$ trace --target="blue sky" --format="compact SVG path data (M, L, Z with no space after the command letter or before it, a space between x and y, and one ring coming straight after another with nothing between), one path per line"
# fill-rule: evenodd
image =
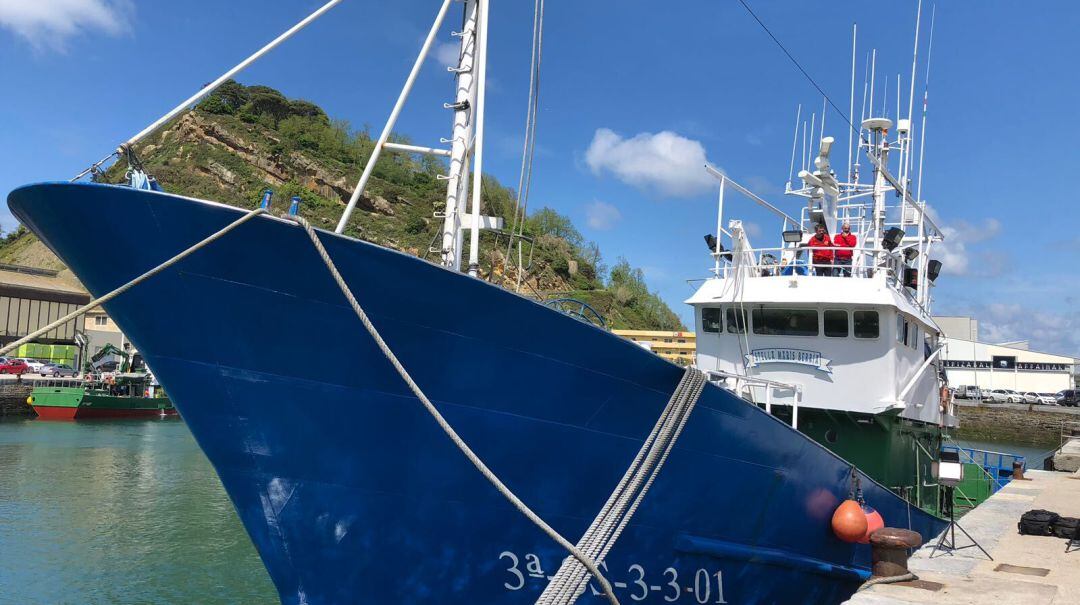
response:
M572 217L587 238L598 241L609 262L622 255L644 269L651 285L689 322L687 279L703 277L709 265L701 235L715 230L715 184L695 169L703 157L775 203L795 211L800 201L780 195L787 176L795 106L820 113L821 97L735 0L652 1L548 2L535 175L530 207L550 206ZM931 74L924 192L952 236L940 254L947 266L936 290L936 313L978 316L986 341L1031 340L1034 348L1080 356L1080 237L1070 176L1077 167L1079 83L1072 76L1080 49L1080 5L1062 0L1019 9L1009 1L942 2L938 7ZM0 71L4 83L0 109L0 195L27 181L67 179L322 3L313 1L0 0ZM357 127L381 128L437 7L436 0L348 0L238 77L242 83L271 85L290 96L308 98ZM749 0L757 13L841 107L848 107L851 22L859 22L859 79L865 51L878 48L878 97L886 75L893 114L897 72L908 90L916 3L883 1L807 3ZM493 1L486 170L508 185L516 184L526 99L532 3ZM450 115L440 108L451 92L450 79L435 57L428 64L396 129L420 144L434 144L447 133ZM747 201L729 197L726 216L751 221L756 246L776 246L778 226ZM826 125L846 158L846 135L840 115L828 111ZM439 41L449 44L457 8ZM15 223L4 207L0 219L5 231ZM925 63L920 64L916 95L921 95ZM925 59L926 18L920 62Z

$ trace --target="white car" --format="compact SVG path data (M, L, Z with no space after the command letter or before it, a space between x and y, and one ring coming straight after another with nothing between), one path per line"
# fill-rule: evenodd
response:
M33 373L40 373L42 368L48 363L32 358L17 358L26 363L29 368L29 371Z
M1008 389L1004 389L1004 392L1008 395L1009 399L1008 403L1025 403L1025 399L1023 395L1017 391Z
M1055 394L1047 393L1038 393L1039 403L1043 405L1059 405L1056 399Z
M1002 389L994 389L996 390L983 391L984 401L991 403L1008 403L1012 402L1012 399L1006 391Z
M1041 403L1040 399L1038 394L1034 392L1024 392L1020 394L1024 397L1024 403L1033 404L1037 404Z

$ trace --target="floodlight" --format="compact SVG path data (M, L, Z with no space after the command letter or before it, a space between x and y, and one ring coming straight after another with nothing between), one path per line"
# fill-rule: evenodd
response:
M916 248L910 247L905 249L904 250L904 255L905 261L909 262L915 259L919 255L919 251Z
M904 230L897 227L892 227L885 231L883 236L882 243L883 248L890 251L893 250L899 246L905 234Z
M786 243L800 243L804 237L803 231L799 230L784 230L783 233L783 241Z
M717 239L714 235L710 234L705 234L704 239L710 251L714 253L717 252Z
M941 271L942 267L942 262L938 260L932 259L927 262L927 271L926 276L928 280L932 282L936 280Z
M918 269L910 267L905 267L903 274L903 283L905 287L913 289L918 289Z
M932 474L938 481L941 485L953 487L959 484L963 479L963 465L960 460L958 451L941 451L939 455L939 461L932 462Z

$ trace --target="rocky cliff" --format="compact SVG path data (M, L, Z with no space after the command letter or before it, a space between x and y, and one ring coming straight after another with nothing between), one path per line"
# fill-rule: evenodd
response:
M321 108L307 101L288 99L272 88L229 82L193 109L181 115L134 150L148 173L155 177L166 191L252 209L266 189L274 190L274 211L283 212L294 195L301 198L301 213L315 225L333 229L374 146L368 132L354 130L345 122L330 119ZM596 245L585 240L568 219L545 207L526 218L524 231L533 243L524 245L523 258L528 266L521 274L521 292L539 299L572 297L587 301L607 317L612 327L646 329L683 329L679 319L645 284L643 275L621 260L608 271ZM430 249L442 225L436 214L443 209L445 162L430 157L384 152L346 230L349 235L434 260L439 253ZM507 235L485 231L482 242L481 272L495 283L518 284L517 253L506 263ZM13 233L0 244L0 261L63 268L61 263L28 233ZM513 222L514 193L485 174L483 196L484 213L505 217L507 226ZM108 182L123 182L127 164L120 161L99 178Z

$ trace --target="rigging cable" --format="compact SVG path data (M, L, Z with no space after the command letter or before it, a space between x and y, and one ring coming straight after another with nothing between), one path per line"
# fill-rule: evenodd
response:
M530 189L535 148L536 118L537 120L542 54L543 20L544 16L544 0L535 0L534 9L533 35L531 53L530 83L529 87L523 147L517 194L515 201L514 219L510 231L504 265L508 264L512 249L516 230L519 243L523 232ZM519 250L518 281L520 285L522 269Z
M844 120L854 132L858 133L858 136L865 141L860 129L856 128L849 118L832 100L818 83L809 74L783 44L754 12L747 3L746 0L739 0L740 3L791 61L804 76L817 90L825 98L828 103Z

